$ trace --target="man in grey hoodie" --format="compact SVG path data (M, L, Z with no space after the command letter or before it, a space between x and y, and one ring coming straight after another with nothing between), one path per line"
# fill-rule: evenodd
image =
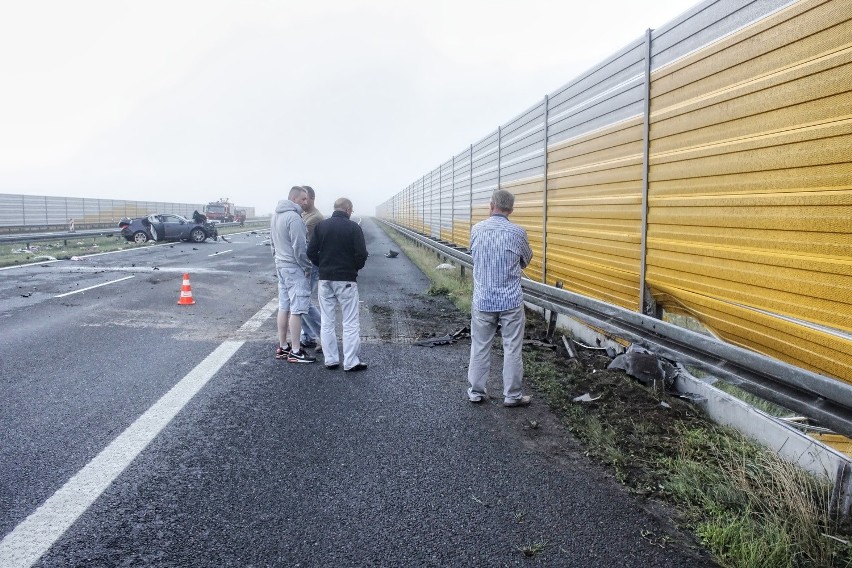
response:
M279 294L279 310L277 319L279 344L275 355L276 359L285 359L294 363L313 363L317 358L309 356L299 343L303 315L308 313L311 299L310 276L312 265L306 254L306 227L301 217L302 209L308 198L308 193L303 187L293 186L288 195L288 199L279 201L271 220L271 240L278 280ZM297 343L295 348L287 341L288 333L291 340Z

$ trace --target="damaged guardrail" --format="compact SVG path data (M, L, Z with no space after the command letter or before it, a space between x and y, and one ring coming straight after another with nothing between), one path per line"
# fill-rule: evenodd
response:
M579 319L612 335L644 346L659 355L715 376L759 397L805 415L836 432L852 437L852 386L783 362L649 316L561 289L524 279L522 283L525 300L546 309ZM472 258L466 249L430 237L381 219L377 220L467 268L472 268Z

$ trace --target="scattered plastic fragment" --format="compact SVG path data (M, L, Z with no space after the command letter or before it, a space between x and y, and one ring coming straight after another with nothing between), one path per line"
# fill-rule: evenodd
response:
M574 398L573 397L573 402L591 402L600 399L601 395L596 396L592 397L590 393L587 393Z
M388 258L395 258L398 256L399 252L392 249L390 249L389 252L384 255L385 256Z
M455 268L452 264L446 263L442 263L435 267L436 270L454 270Z

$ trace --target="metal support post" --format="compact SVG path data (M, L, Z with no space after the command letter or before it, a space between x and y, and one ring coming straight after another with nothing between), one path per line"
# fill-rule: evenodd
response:
M544 95L543 143L544 173L543 185L542 226L542 283L547 284L547 228L548 206L548 141L549 99L548 95Z
M501 154L502 132L502 127L498 125L497 152L497 190L501 189Z
M649 182L649 145L650 123L650 95L651 45L652 29L647 29L645 39L645 51L644 72L645 76L644 93L643 149L642 194L641 229L641 253L639 283L639 310L646 315L655 316L657 311L652 296L646 286L647 242L648 216Z

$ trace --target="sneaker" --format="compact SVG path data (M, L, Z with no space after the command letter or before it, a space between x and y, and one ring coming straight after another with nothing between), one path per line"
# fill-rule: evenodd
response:
M361 362L356 365L348 369L344 369L344 371L349 372L356 372L366 370L369 366L365 363Z
M531 396L525 395L517 399L504 399L503 406L506 407L522 407L529 406L531 402Z
M280 346L276 349L275 358L280 360L283 359L287 359L292 351L292 347L290 343L288 343L286 348L283 348Z
M317 342L314 340L307 340L309 341L300 342L301 348L304 349L313 349L317 347Z
M325 367L330 370L334 370L338 368L339 367L339 363L336 363L332 364L326 364Z
M316 358L308 355L304 349L300 349L297 351L291 351L287 359L291 363L311 363L316 362Z
M315 349L315 353L322 353L322 345L318 343Z
M469 392L468 397L470 402L473 403L479 403L483 402L486 398L486 396L481 394L470 394Z

